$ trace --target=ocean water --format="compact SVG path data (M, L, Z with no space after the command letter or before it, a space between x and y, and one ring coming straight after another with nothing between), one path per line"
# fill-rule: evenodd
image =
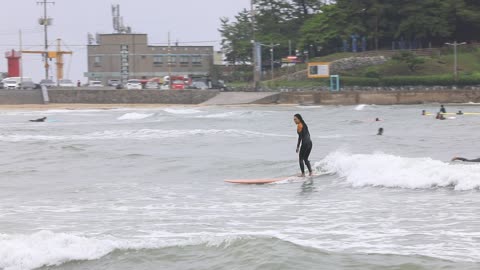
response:
M480 164L450 163L450 158L458 155L476 158L480 156L477 146L480 116L460 116L444 121L420 115L422 108L434 113L439 109L437 105L401 106L303 106L179 107L144 109L18 111L0 111L0 270L45 269L66 270L89 269L347 269L406 269L480 269L480 218L477 212L480 205ZM311 157L316 177L305 179L294 177L299 173L296 149L296 128L292 120L295 113L301 113L309 126L314 145ZM267 178L291 176L288 181L264 185L239 185L224 183L224 179ZM447 110L480 111L479 106L452 106ZM27 120L48 116L46 123L31 123ZM385 128L384 136L375 136L379 127Z

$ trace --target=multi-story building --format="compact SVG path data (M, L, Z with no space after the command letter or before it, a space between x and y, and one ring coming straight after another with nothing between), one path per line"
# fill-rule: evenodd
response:
M106 84L109 79L117 79L121 80L134 79L147 79L157 77L162 77L170 75L174 76L197 75L209 75L213 66L214 58L214 50L213 46L176 46L175 44L171 46L152 46L148 45L148 39L146 34L100 34L97 39L97 45L88 45L88 72L84 75L91 80L99 80Z

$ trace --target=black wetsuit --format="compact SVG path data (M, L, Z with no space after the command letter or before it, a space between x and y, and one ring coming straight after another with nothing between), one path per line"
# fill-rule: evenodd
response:
M446 113L446 109L443 107L441 107L440 112L441 113L445 114Z
M298 137L297 150L300 146L299 155L299 160L300 168L303 175L305 173L304 164L305 163L306 164L309 171L310 172L312 172L310 161L308 159L311 152L312 148L313 145L311 140L309 131L307 126L302 124L299 124L297 129Z
M466 162L480 162L480 158L471 160L464 158L459 157L454 160L456 160Z
M46 122L44 121L48 118L44 117L42 118L41 118L33 120L28 120L31 122Z

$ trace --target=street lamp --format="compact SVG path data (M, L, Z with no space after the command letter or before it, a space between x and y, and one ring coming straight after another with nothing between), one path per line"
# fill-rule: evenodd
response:
M270 48L271 56L271 79L273 82L274 76L274 48L278 46L280 46L280 44L274 44L272 43L269 45L264 44L260 43L260 45L266 47Z
M457 51L457 47L461 45L465 45L467 43L465 42L459 43L458 44L456 40L454 43L445 43L446 45L453 46L454 48L454 77L456 81L458 78L458 68Z

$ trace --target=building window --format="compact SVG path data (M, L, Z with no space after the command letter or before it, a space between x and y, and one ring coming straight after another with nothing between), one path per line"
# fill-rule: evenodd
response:
M160 66L163 65L163 56L154 56L153 60L153 64L156 66Z
M176 56L172 55L169 55L168 58L168 62L169 66L175 66L177 65L177 61Z
M180 64L186 66L184 65L188 65L189 63L189 57L187 56L180 56Z
M95 56L94 59L94 66L97 67L101 67L101 65L102 57L100 56Z
M192 59L192 64L197 66L202 65L202 57L200 56L193 56Z

